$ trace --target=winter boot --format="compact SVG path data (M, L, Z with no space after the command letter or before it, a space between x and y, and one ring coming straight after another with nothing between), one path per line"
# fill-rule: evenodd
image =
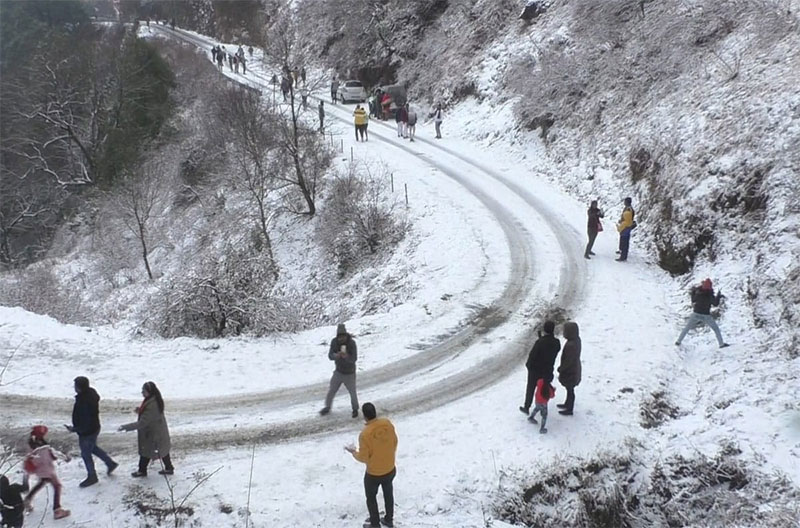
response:
M88 476L87 477L87 478L79 484L80 489L81 488L85 488L93 485L97 483L98 481L96 474L92 474Z
M112 461L112 462L107 468L107 475L111 475L117 468L120 465L117 463Z
M544 427L541 427L539 431L540 434L545 434L549 431Z
M573 415L573 411L572 410L564 409L559 411L559 414L567 416L569 416Z
M520 406L519 408L520 412L521 412L527 415L530 413L530 409L523 406Z
M130 474L134 478L139 478L148 476L146 471L144 472L138 470Z
M330 408L328 407L323 407L319 412L320 415L324 416L330 413Z
M354 409L351 414L352 418L358 418L359 414L359 413L358 409Z
M54 510L54 519L58 520L67 517L71 514L70 510L67 510L62 508L58 508Z

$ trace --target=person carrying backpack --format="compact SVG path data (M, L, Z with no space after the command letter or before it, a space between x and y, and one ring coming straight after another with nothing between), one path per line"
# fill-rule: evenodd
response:
M711 306L719 306L721 299L725 297L719 292L715 295L713 289L713 285L710 278L706 278L699 286L695 286L690 290L690 294L693 306L693 312L689 317L676 342L675 345L679 346L689 330L701 324L703 324L711 328L714 332L720 348L724 348L730 346L723 339L720 329L710 311Z
M31 490L25 499L25 506L28 511L33 510L32 501L36 494L48 483L53 487L53 515L55 519L61 519L69 516L71 512L61 507L61 494L63 487L58 477L56 468L57 452L51 448L45 438L49 429L43 425L37 425L32 428L28 442L30 450L24 460L23 467L26 473L37 476L40 480ZM65 459L64 455L60 456Z

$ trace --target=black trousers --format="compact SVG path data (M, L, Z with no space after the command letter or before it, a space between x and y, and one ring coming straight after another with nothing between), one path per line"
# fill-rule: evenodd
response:
M585 256L589 256L590 252L592 251L593 245L595 241L598 234L598 230L588 230L588 242L585 251Z
M532 370L528 370L528 374L526 386L524 405L523 406L526 410L530 409L532 403L537 382L539 378L538 373L533 372Z
M380 516L377 501L377 495L379 487L382 488L384 498L385 510L385 518L387 522L392 522L394 510L393 487L393 480L396 475L396 468L389 473L381 476L375 476L365 473L364 480L364 484L367 506L369 512L370 522L373 526L380 526Z
M565 387L567 392L565 403L565 409L571 412L573 411L575 398L574 387Z
M150 462L150 459L146 457L140 456L139 463L139 472L143 473L147 473L147 469ZM164 469L167 470L174 471L174 467L171 462L170 456L166 455L161 459L164 465Z

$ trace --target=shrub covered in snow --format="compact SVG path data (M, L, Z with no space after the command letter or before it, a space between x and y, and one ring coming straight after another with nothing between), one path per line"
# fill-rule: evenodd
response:
M586 459L560 460L542 468L536 474L521 476L515 475L498 490L495 513L500 519L517 525L593 528L634 528L699 526L760 527L794 527L800 513L800 492L785 476L764 474L740 457L741 453L733 444L725 443L713 457L698 452L691 456L676 454L654 461L645 449L630 443L615 453L603 452Z

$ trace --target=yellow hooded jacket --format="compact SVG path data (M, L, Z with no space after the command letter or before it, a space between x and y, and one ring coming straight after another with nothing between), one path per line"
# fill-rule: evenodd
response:
M362 107L358 107L354 112L354 125L363 125L367 124L368 120L368 116L366 110Z
M366 473L375 476L381 476L390 473L395 467L395 455L398 441L393 424L386 418L379 417L369 421L359 435L359 449L353 455L355 459L366 464Z

